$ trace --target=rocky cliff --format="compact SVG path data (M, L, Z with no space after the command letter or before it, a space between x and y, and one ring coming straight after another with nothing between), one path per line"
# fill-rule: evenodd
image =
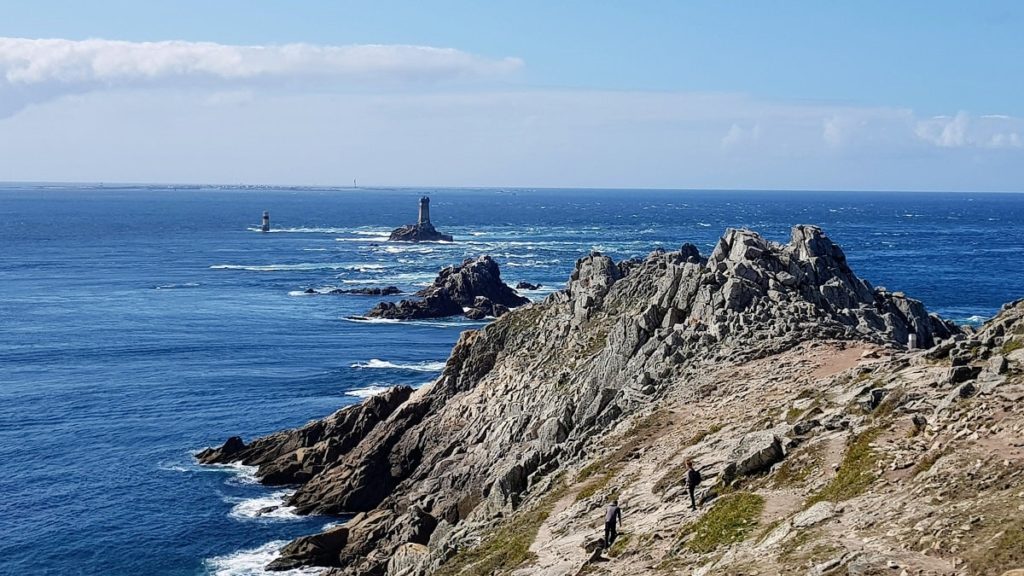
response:
M325 566L331 574L554 574L598 573L795 574L886 573L992 573L992 562L1024 564L1017 540L1024 532L1016 506L1023 504L1020 401L1024 304L1011 307L977 334L966 335L903 294L874 288L851 271L841 249L816 227L796 226L788 244L772 243L747 230L728 230L706 259L692 245L619 263L597 253L579 260L565 290L505 315L481 330L462 333L439 380L414 392L400 388L307 426L244 444L238 437L199 456L204 461L258 463L263 481L301 483L289 502L305 513L355 513L344 526L290 543L271 567ZM623 503L626 531L605 554L595 546L605 500L614 494ZM698 510L691 511L680 487L683 459L695 458L704 477ZM926 351L904 348L911 333Z

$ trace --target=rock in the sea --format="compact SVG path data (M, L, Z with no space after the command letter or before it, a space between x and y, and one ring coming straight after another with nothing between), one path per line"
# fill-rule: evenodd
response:
M443 268L430 286L416 293L420 300L403 300L397 303L383 301L367 313L368 317L395 319L419 319L447 317L464 314L471 319L482 319L486 317L500 317L512 308L527 304L530 300L519 295L501 280L498 264L489 255L473 259L467 259L462 264Z
M386 287L366 287L349 289L335 288L318 290L314 288L307 288L303 293L313 295L319 294L336 295L342 295L346 294L355 295L380 296L387 296L401 294L402 290L395 286L388 286Z
M520 290L537 290L543 286L540 284L535 284L523 281L521 281L516 284L515 289Z
M406 242L452 242L454 238L450 235L444 234L436 230L430 220L429 205L429 197L421 197L419 205L419 215L417 223L403 226L392 231L389 237L389 241Z

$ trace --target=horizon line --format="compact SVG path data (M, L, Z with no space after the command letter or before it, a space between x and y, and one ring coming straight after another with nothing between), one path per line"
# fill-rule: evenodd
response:
M575 191L642 191L665 192L786 192L807 193L811 192L826 193L841 192L874 194L881 193L941 193L964 194L1024 194L1024 188L1017 190L965 190L873 188L869 189L839 188L747 188L655 187L651 186L629 187L567 186L530 186L518 185L512 186L490 185L395 185L381 184L353 186L330 184L232 183L202 182L142 182L120 181L36 181L0 180L0 188L15 186L41 186L111 188L143 187L148 188L174 188L178 187L197 188L251 189L331 190L340 191L403 190L435 189L444 190L482 191L493 190L537 191L552 190Z

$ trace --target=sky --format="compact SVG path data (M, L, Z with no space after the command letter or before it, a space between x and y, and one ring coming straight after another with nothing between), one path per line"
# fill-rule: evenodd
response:
M1024 4L1016 1L786 1L432 1L118 1L0 0L0 181L49 181L323 185L441 186L751 189L1024 191Z

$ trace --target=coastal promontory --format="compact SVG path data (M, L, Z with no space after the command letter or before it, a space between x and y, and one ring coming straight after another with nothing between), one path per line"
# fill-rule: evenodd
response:
M318 566L331 575L612 574L998 574L1023 565L1024 481L1024 301L1013 303L979 329L965 329L929 313L920 301L873 285L853 273L842 250L820 227L794 226L787 243L773 242L750 230L728 229L706 257L692 245L619 262L597 252L579 258L565 288L540 302L521 305L480 329L463 332L438 379L416 390L397 388L302 427L246 442L237 437L198 456L202 462L256 464L262 482L298 485L288 503L300 513L353 515L343 525L286 544L270 569ZM601 546L604 506L614 497L623 509L624 531L610 547ZM691 458L703 477L693 510L683 482Z

